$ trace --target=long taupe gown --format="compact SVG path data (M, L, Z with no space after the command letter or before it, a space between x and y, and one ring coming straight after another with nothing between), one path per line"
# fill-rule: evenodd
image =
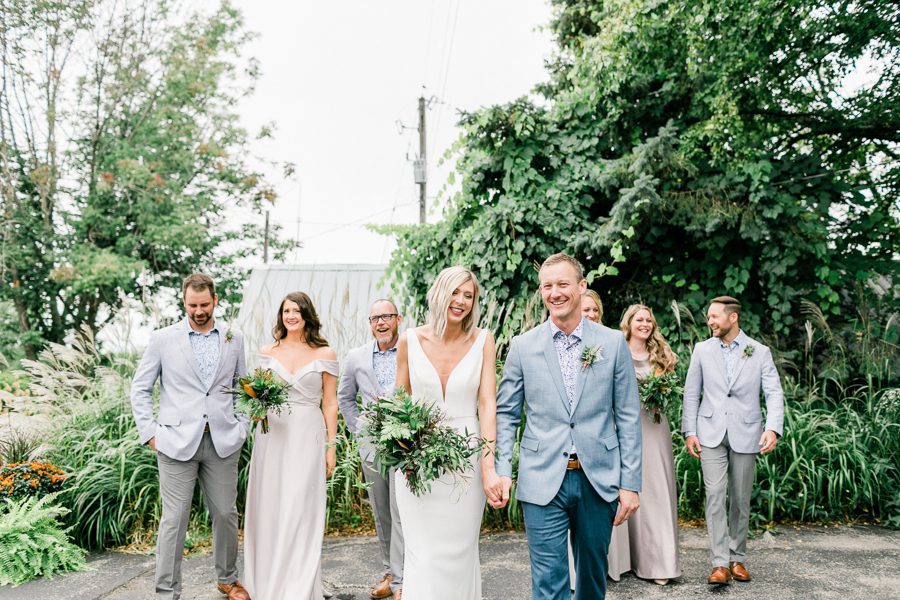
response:
M642 491L640 495L640 508L627 522L614 528L609 548L609 576L617 582L622 574L630 570L638 577L644 579L672 579L681 575L678 542L676 487L673 450L670 427L664 415L657 424L651 416L642 406L641 413L642 437ZM632 360L637 377L641 379L651 373L652 368L648 360Z
M245 518L245 587L253 600L321 600L323 596L320 565L326 513L325 447L327 435L321 405L323 390L323 371L338 376L338 362L329 360L314 360L292 374L272 356L258 355L259 366L271 369L289 385L289 409L269 416L269 432L263 435L257 426L250 467Z

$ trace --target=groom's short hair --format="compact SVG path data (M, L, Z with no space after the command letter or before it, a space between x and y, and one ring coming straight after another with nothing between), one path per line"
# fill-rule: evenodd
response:
M742 309L740 301L733 297L729 296L721 296L713 298L709 304L716 303L722 304L726 313L736 313L740 317L741 307Z
M182 289L182 297L184 298L189 288L197 292L201 292L208 289L211 297L216 298L215 285L213 279L207 275L200 273L192 273L183 280Z
M545 259L540 268L541 271L546 267L561 263L566 263L574 268L579 281L584 278L582 265L578 260L571 256L564 253L556 253Z

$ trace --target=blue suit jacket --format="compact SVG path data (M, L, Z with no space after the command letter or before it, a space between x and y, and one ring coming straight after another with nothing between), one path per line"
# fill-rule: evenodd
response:
M584 471L597 493L607 501L617 500L619 488L640 492L641 488L641 441L640 408L635 374L630 351L621 332L584 320L582 348L594 346L601 348L600 357L590 368L579 367L574 401L570 410L549 321L512 339L497 397L497 440L499 455L496 460L497 474L511 477L516 431L522 417L524 402L527 419L520 446L517 491L518 500L545 506L556 496L565 474L569 450L573 442Z

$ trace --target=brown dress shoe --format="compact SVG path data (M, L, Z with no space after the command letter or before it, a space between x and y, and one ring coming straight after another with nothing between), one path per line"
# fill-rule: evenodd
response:
M732 573L728 568L722 567L715 567L706 582L711 585L725 585L730 584L732 577Z
M734 580L742 582L746 582L751 580L751 576L745 566L740 562L731 562L730 567Z
M230 584L217 583L217 588L220 593L225 594L228 600L250 600L249 594L239 581L235 581L234 583Z
M373 587L370 593L371 598L378 600L390 597L392 593L390 586L393 577L389 574L385 574L381 581Z

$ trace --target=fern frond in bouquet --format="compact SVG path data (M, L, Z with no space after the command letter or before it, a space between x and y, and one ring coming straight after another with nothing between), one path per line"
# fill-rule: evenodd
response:
M377 398L366 405L362 412L363 423L361 435L370 441L374 449L375 461L384 477L388 477L392 468L404 473L410 491L417 496L430 492L432 482L447 474L463 478L472 470L471 458L483 449L485 442L474 433L461 434L453 428L442 424L443 412L433 403L417 403L403 389L399 389L391 396Z
M236 411L248 415L251 419L260 423L263 433L269 433L268 414L272 412L278 415L287 406L288 396L287 390L288 385L280 381L271 369L257 368L252 372L238 378L238 385L232 391L237 394Z
M663 373L658 371L648 375L644 378L639 380L639 394L642 405L653 418L655 423L660 423L660 414L667 414L669 407L676 403L678 399L682 397L684 391L682 383L674 372Z

